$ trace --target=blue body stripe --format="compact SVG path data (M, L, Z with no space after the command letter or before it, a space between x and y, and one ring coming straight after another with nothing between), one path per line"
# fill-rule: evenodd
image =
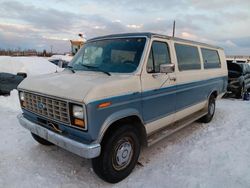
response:
M106 119L112 114L116 112L121 111L125 109L133 109L139 113L145 124L174 113L203 101L207 100L208 95L213 91L217 90L219 94L226 91L227 81L227 77L225 76L221 77L181 84L153 90L117 96L103 99L92 102L87 105L88 127L88 131L84 132L70 128L62 124L60 127L67 132L69 132L69 135L78 139L90 141L96 140L100 131L101 127ZM98 104L108 101L112 102L111 106L106 108L100 109L97 108ZM30 113L26 112L30 117L35 115Z
M88 121L90 134L98 134L100 128L108 116L109 117L112 113L125 109L123 108L131 109L135 109L139 112L145 124L156 120L179 111L203 101L207 100L208 95L213 91L218 91L218 95L226 90L227 80L227 76L222 76L224 77L219 77L205 80L186 83L153 90L145 91L141 93L137 92L135 93L118 96L95 101L87 104L88 116ZM98 109L96 105L106 101L112 102L112 106L102 109Z

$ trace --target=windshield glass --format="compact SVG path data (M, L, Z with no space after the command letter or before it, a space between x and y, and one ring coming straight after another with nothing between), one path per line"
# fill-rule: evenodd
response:
M108 39L90 42L86 43L76 55L69 65L70 68L74 70L95 71L100 71L108 73L110 72L119 73L130 73L134 72L137 68L139 64L142 55L146 40L146 38L123 38L119 39Z

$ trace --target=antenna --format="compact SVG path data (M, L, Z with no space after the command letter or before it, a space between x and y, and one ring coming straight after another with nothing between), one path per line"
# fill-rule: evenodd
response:
M175 27L176 23L174 19L173 26L173 33L172 37L175 37Z

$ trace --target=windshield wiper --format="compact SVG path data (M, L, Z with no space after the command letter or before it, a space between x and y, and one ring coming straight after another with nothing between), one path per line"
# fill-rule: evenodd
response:
M67 66L66 68L72 71L72 73L75 73L75 71L74 71L72 66Z
M112 75L108 72L103 70L98 67L89 65L80 64L80 65L89 69L92 69L93 71L93 69L100 72L107 74L109 76L110 76Z

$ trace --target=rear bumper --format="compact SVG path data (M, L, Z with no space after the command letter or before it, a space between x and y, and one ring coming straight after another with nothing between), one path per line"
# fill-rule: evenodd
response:
M100 144L84 144L68 138L45 128L32 122L28 120L21 114L20 113L17 117L19 121L20 124L31 132L45 139L54 144L82 157L87 158L94 158L100 155L101 149L101 148Z

